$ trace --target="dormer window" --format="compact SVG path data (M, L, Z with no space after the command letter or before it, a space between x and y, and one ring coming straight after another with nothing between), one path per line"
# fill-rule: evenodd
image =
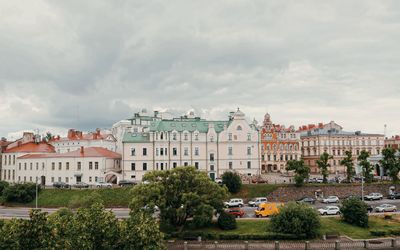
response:
M173 140L177 140L177 134L175 133L173 133Z
M184 135L184 140L187 141L188 139L188 134L186 132Z
M240 131L242 130L242 128L239 124L239 126L237 126L237 130Z

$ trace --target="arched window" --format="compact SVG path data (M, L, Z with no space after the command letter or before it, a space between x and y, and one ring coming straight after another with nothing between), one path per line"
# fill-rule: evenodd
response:
M267 149L269 152L270 148L270 145L268 143L267 145Z
M161 132L160 137L161 140L163 140L163 136L164 136L163 132Z
M242 130L242 128L239 124L239 126L237 126L237 130L240 131Z

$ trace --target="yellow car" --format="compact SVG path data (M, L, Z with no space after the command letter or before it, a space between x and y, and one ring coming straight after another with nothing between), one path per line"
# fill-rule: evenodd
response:
M266 217L279 213L281 207L285 206L284 205L283 203L262 203L262 205L261 203L256 211L255 209L255 215L257 218L260 217Z

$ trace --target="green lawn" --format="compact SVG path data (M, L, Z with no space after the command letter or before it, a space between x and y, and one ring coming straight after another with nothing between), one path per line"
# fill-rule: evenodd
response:
M379 230L400 229L400 217L397 217L397 219L389 220L384 220L383 217L371 216L369 219L370 228L362 228L350 225L343 222L338 218L331 217L327 218L321 218L321 222L322 226L320 231L321 235L327 232L338 232L342 235L345 235L354 239L362 239L377 238L370 234L370 230ZM270 220L261 219L257 220L237 220L237 229L229 231L225 231L220 229L215 225L211 227L203 229L199 229L198 231L202 231L207 233L230 234L261 234L267 232L269 226Z
M229 195L233 198L237 198L250 199L257 197L265 197L270 193L277 189L279 187L278 185L268 184L243 184L240 192L235 194L233 194Z
M85 189L79 190L71 189L73 190L52 189L48 189L42 190L39 194L39 198L38 202L39 206L46 207L66 207L74 196L81 196L81 197L89 195L93 192L98 192L103 200L106 207L128 207L129 204L132 198L130 194L131 188L115 188L113 189ZM35 201L30 202L32 203L26 204L17 204L24 206L35 206Z

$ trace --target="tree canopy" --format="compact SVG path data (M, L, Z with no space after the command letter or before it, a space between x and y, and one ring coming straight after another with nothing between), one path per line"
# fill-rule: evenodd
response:
M400 180L399 179L398 175L400 170L400 155L398 158L396 155L396 150L392 148L386 148L382 150L382 155L383 157L380 163L383 168L387 174L391 177L393 182L396 183Z
M310 170L309 166L305 165L303 160L289 160L287 163L286 170L288 171L292 171L292 169L295 173L295 177L294 177L296 185L298 186L302 186L304 184L304 180L309 178Z
M228 171L222 174L222 183L227 186L229 192L231 193L235 193L239 192L242 186L242 182L240 177L238 173Z
M130 205L131 211L136 211L144 209L152 213L156 205L160 211L160 220L163 231L180 230L186 223L188 218L193 217L193 221L200 221L195 217L202 216L201 220L204 221L206 216L210 216L210 207L218 211L222 211L223 207L223 200L227 198L227 188L220 186L209 178L206 173L197 170L193 167L178 167L173 169L164 171L153 171L146 174L143 178L145 182L137 185L133 188L132 193L134 197Z
M326 183L327 183L327 179L329 175L329 169L327 169L331 166L329 163L329 159L331 159L334 157L325 152L322 155L321 153L319 160L316 161L317 164L320 170L323 177L323 182Z
M340 164L346 167L346 178L348 182L352 182L351 181L355 174L354 164L353 159L352 152L350 151L345 151L345 153L346 157L342 160L341 159Z
M369 161L368 162L368 157L370 156L369 152L365 150L362 150L359 155L357 160L359 165L362 169L364 178L367 183L371 183L373 179L372 168L372 167Z

